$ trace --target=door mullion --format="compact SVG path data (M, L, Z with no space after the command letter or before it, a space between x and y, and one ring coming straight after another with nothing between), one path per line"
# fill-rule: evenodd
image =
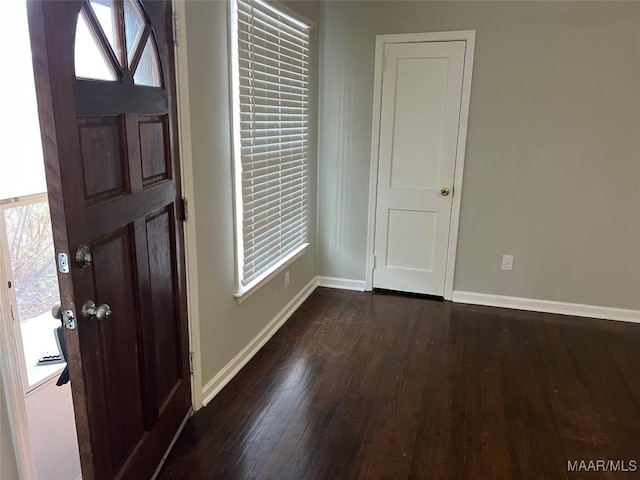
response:
M128 71L127 49L126 40L124 6L123 0L116 0L114 3L114 8L116 17L117 33L117 51L118 58L122 67L123 76L122 77L122 81L126 83L131 80L131 76L126 74Z

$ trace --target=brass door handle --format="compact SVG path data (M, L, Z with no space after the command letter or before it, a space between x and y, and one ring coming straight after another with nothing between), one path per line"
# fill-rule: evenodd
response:
M450 193L450 188L445 186L441 188L440 192L442 196L448 196Z
M64 319L63 318L63 311L60 303L55 303L57 304L54 304L51 310L51 314L53 318L60 320Z
M104 304L97 306L91 299L83 304L82 310L82 314L84 318L88 320L95 319L99 321L106 320L112 313L112 311L108 304Z

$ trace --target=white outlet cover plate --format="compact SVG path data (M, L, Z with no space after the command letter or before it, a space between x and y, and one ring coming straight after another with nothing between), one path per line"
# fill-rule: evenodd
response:
M502 258L502 270L509 270L509 271L513 269L513 255L503 255Z

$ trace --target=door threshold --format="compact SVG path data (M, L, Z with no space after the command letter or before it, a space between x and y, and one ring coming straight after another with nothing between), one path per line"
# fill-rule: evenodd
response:
M396 290L377 288L373 288L372 292L375 294L386 295L401 296L413 298L420 298L430 300L440 301L444 301L444 297L436 295L402 291Z

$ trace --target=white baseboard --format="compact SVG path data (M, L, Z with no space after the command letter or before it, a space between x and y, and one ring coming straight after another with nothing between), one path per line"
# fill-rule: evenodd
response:
M318 286L332 288L348 290L359 291L365 291L365 281L363 280L343 279L345 278L330 277L318 276L317 278Z
M532 311L601 319L640 323L640 310L634 310L553 301L532 299L462 291L454 291L452 297L452 302Z
M315 277L261 330L258 335L251 340L247 346L243 349L219 372L202 388L203 406L207 405L255 355L279 329L291 316L306 299L311 295L318 285Z

